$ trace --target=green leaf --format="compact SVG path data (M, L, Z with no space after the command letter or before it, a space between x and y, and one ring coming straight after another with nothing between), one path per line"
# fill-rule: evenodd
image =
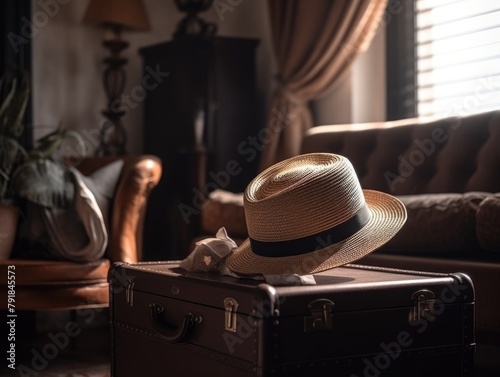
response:
M12 178L11 187L19 197L37 204L47 207L68 207L73 203L74 197L74 184L68 169L62 164L57 163L49 159L39 159L37 160L31 160L21 166L16 172Z
M29 98L30 86L30 81L28 73L23 70L18 70L12 69L2 76L0 83L0 94L3 95L5 85L8 86L6 97L0 99L0 134L15 138L19 138L23 131L23 120ZM20 76L19 80L16 76Z
M9 190L10 177L17 167L19 165L27 158L27 153L23 147L15 139L0 135L0 200L4 200Z
M83 140L79 133L75 131L64 128L63 124L61 122L56 129L42 137L38 140L37 145L30 154L32 158L49 158L55 154L66 140L73 139L77 142L82 151L85 150L85 145Z

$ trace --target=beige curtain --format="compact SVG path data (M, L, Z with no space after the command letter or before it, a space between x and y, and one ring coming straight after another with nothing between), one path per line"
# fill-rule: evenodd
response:
M264 148L261 157L261 170L276 162L295 155L299 153L301 140L305 131L314 124L307 102L324 94L342 75L360 52L366 50L379 24L388 0L268 0L274 49L277 62L278 74L277 79L278 87L272 98L267 117L266 134L262 141Z

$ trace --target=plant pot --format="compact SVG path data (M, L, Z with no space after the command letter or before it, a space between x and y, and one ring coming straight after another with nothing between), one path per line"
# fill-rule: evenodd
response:
M0 203L0 260L4 260L9 258L11 253L12 249L16 236L17 227L19 214L19 207L9 204L4 204Z

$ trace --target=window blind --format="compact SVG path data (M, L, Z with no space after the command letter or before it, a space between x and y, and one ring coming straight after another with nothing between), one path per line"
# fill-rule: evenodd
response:
M471 114L500 108L500 0L416 0L415 6L416 18L417 94L417 112L419 116L442 116Z

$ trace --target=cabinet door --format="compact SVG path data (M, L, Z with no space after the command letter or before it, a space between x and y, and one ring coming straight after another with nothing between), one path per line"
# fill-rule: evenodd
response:
M144 60L144 75L153 70L168 72L168 76L156 89L149 92L145 103L144 152L160 156L164 166L163 178L150 197L146 222L144 245L146 259L172 259L185 257L189 251L192 238L199 233L200 213L203 201L211 190L218 188L241 192L255 175L258 160L255 155L242 153L240 145L257 132L254 59L257 42L253 40L230 38L193 39L189 38L141 49ZM203 150L195 142L195 121L201 110L203 115Z
M145 74L147 74L147 67L169 73L167 78L155 89L149 92L145 104L144 148L146 152L154 153L160 155L177 153L192 148L195 142L194 137L194 121L197 112L210 96L208 84L210 65L209 56L206 45L199 45L199 48L183 48L169 49L169 53L154 55L145 59Z

